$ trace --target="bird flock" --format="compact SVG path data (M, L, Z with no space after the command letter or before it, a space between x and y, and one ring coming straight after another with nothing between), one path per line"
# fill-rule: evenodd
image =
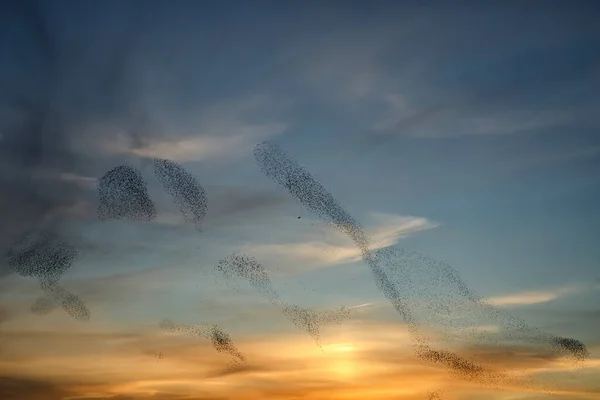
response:
M273 142L262 142L253 149L256 164L268 179L285 189L315 218L329 224L351 239L360 251L364 264L369 268L376 285L407 326L413 341L414 355L427 362L443 365L459 378L493 385L516 378L507 372L475 360L474 355L438 347L440 342L465 344L471 343L508 346L526 343L556 356L568 356L581 363L590 355L585 345L576 339L558 337L531 325L505 311L488 304L466 285L451 266L418 253L407 251L396 246L372 249L369 237L361 225L319 181ZM7 262L20 276L37 278L44 293L31 307L32 313L43 316L59 306L75 320L88 321L92 315L83 300L60 285L60 279L78 258L78 250L55 233L46 231L33 231L18 239L7 252ZM251 255L234 253L223 258L214 265L214 272L228 285L233 286L237 280L245 281L297 328L306 333L321 347L320 328L326 325L340 324L350 316L351 309L343 306L336 310L318 311L288 303L274 287L267 269ZM104 220L154 221L157 217L157 210L141 171L128 165L120 165L106 172L98 181L98 219ZM156 157L153 161L153 170L164 191L171 197L184 219L201 231L208 208L206 192L195 177L177 162ZM233 357L235 366L245 365L247 359L221 327L208 323L189 325L163 319L157 326L168 333L210 340L215 350ZM491 333L477 328L492 324L499 327L498 332ZM428 399L440 399L440 392L432 392Z

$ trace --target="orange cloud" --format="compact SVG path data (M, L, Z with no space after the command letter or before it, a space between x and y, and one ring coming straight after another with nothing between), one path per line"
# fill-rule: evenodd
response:
M11 390L2 399L133 399L279 399L292 398L315 399L426 399L427 392L442 391L444 399L487 398L491 399L530 398L550 391L576 399L592 399L599 388L591 376L600 372L600 359L594 357L586 366L581 377L565 361L536 355L530 348L491 348L465 349L465 354L477 352L489 365L526 375L553 374L551 389L542 390L539 385L520 385L505 382L499 384L499 391L475 381L469 382L455 378L444 365L426 363L412 355L409 331L402 325L368 321L356 321L346 325L344 330L325 333L323 350L315 346L311 339L301 334L255 335L235 338L236 344L248 359L248 364L240 369L230 369L230 357L216 352L206 340L165 334L158 329L151 328L136 332L125 332L114 326L76 328L75 324L44 331L36 330L34 325L23 326L21 330L3 331L0 335L3 351L0 366L0 383ZM46 398L38 394L42 391L49 393Z

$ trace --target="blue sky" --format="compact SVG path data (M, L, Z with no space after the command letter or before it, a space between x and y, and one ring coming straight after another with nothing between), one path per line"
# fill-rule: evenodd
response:
M2 85L49 96L62 118L62 134L44 133L38 156L42 161L26 171L49 174L42 178L70 188L58 196L45 186L33 197L23 194L33 206L52 200L62 228L80 250L81 257L65 278L65 284L86 299L98 319L125 329L151 329L161 318L224 324L231 332L294 331L247 286L240 294L216 283L210 271L215 262L236 250L252 254L272 271L275 284L290 302L324 308L384 302L352 244L331 228L311 218L291 196L268 180L253 162L253 145L271 139L312 172L369 231L379 246L397 244L451 263L474 290L553 333L598 342L598 316L600 245L600 138L599 134L600 30L596 23L599 9L593 2L421 2L418 6L404 2L305 2L301 6L266 1L244 6L226 1L217 6L193 1L157 2L115 2L98 3L58 1L46 4L46 12L61 49L56 70L45 66L47 61L2 62ZM95 220L95 179L122 162L141 168L160 214L153 223L103 222ZM205 229L199 234L185 223L152 174L151 157L163 157L177 161L194 173L207 191L209 202ZM0 297L13 316L25 312L41 291L34 282L13 274L0 277ZM1 52L36 52L31 38L15 23L2 29L11 35ZM35 158L7 131L17 112L5 107L0 145ZM35 82L55 70L55 92ZM23 167L12 158L3 165L6 177ZM14 328L26 322L14 316ZM115 83L111 79L111 68L117 68Z

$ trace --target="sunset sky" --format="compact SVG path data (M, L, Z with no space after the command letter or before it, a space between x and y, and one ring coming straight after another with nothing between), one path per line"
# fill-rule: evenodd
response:
M37 281L14 273L3 258L0 264L0 400L366 399L373 400L533 400L551 398L558 400L600 399L600 97L600 8L594 1L362 1L300 2L116 1L48 0L37 14L16 2L2 2L0 17L0 246L5 253L14 235L51 223L78 249L79 257L60 282L84 300L93 315L88 323L75 321L58 306L46 315L33 314L30 307L44 294ZM275 141L310 172L364 225L374 249L397 245L449 263L479 296L548 333L583 340L592 356L581 366L525 347L483 347L465 340L463 350L477 353L488 364L531 379L529 386L504 382L496 387L454 376L446 367L416 358L408 328L377 287L359 250L349 238L314 217L289 193L269 180L254 162L253 147L264 140ZM319 311L350 307L349 320L322 328L322 349L249 285L228 286L213 272L216 262L234 252L249 254L268 269L274 285L286 302ZM97 178L121 163L141 169L159 216L153 222L101 221L97 218ZM201 233L185 221L153 173L151 161L155 156L179 162L196 176L208 195L208 211ZM172 334L158 328L164 318L183 324L218 324L247 358L246 368L231 371L231 356L218 353L207 339ZM22 128L29 117L14 104L51 104L42 124ZM36 14L47 22L35 25Z

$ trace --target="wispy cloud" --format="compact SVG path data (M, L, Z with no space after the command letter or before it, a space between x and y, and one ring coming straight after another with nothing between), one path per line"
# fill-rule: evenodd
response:
M321 265L332 265L360 261L362 257L359 249L349 241L334 243L326 241L301 241L295 242L272 244L252 244L246 245L245 251L255 254L297 260L311 261ZM419 232L437 227L437 223L422 217L406 216L386 213L372 212L370 216L371 226L367 231L371 240L370 244L372 249L377 249L393 245L403 238Z
M286 130L287 125L283 123L266 123L268 124L240 125L231 127L231 134L225 134L222 136L217 132L196 137L192 137L176 141L163 140L153 142L143 146L132 149L130 153L145 158L149 158L160 157L182 162L203 160L209 157L217 157L227 155L237 155L246 150L259 141L281 133Z
M281 112L290 103L289 99L280 99L265 95L256 95L227 100L199 110L188 121L175 123L167 116L162 118L166 120L159 124L161 133L156 132L140 137L134 137L134 143L124 137L119 136L103 146L108 153L129 154L143 158L162 157L182 162L203 160L210 157L237 156L243 154L259 141L278 135L285 131L289 125L282 121Z
M425 138L457 137L469 135L489 135L512 134L526 131L554 126L572 121L577 115L563 110L523 110L519 109L492 111L484 111L471 107L432 106L422 107L412 104L410 96L395 93L384 96L388 108L387 115L373 124L372 129L375 133L383 135L407 135L412 137Z
M386 247L395 244L398 240L419 232L437 227L439 224L424 217L406 216L388 213L372 212L369 216L373 223L373 227L369 231L371 238L373 248L379 248Z
M410 104L409 99L404 95L396 93L391 93L384 96L384 101L388 108L388 110L383 118L375 123L371 129L377 133L384 134L393 134L406 131L412 127L417 126L436 114L442 109L438 107L417 108Z
M422 138L457 137L471 135L501 135L522 133L586 121L597 121L597 107L577 101L556 99L572 99L574 92L588 92L584 89L598 83L598 58L581 40L578 30L544 28L534 34L524 26L511 30L498 25L498 14L482 9L467 14L450 8L435 16L417 9L408 8L401 13L402 23L385 21L366 29L352 25L352 31L334 33L319 41L313 51L304 53L306 62L301 63L305 79L318 101L333 103L352 112L352 119L372 131L369 139L376 143L400 135ZM471 34L466 28L476 21L483 22L481 36ZM562 16L563 12L556 9L546 17L553 19ZM464 22L463 28L456 29L456 25L448 26L450 20ZM501 11L511 18L517 18L509 7ZM438 34L431 34L431 26Z
M549 302L559 298L598 289L600 285L573 284L546 290L526 291L487 298L485 301L490 304L497 306L509 307L514 306L519 306L537 304Z
M58 178L66 182L70 182L88 189L96 187L97 183L97 178L85 176L80 175L72 173L61 173Z

